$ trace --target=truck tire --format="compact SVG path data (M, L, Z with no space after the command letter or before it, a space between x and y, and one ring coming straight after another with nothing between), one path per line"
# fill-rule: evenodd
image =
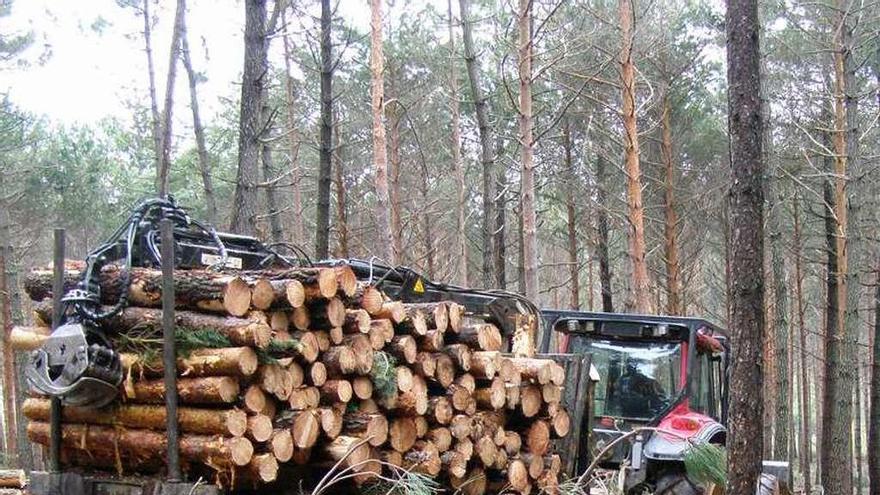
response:
M656 484L654 495L703 495L703 491L701 487L691 482L685 473L669 473L660 477Z

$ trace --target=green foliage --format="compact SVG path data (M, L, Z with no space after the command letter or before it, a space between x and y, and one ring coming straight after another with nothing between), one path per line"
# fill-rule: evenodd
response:
M265 349L256 349L256 353L261 364L277 364L277 356L286 355L292 351L298 351L301 347L299 340L287 340L283 341L275 340L271 340Z
M393 396L397 392L396 371L396 361L394 357L383 351L374 352L373 359L373 364L371 372L371 378L374 385L374 389L378 392L380 396L387 398Z
M432 478L423 474L407 471L399 470L400 478L392 482L385 480L370 484L363 489L362 493L365 495L431 495L439 492L441 488L440 484Z
M163 344L162 329L152 326L134 327L133 329L114 336L114 344L119 352L131 353L140 356L144 363L157 363L161 358ZM214 330L198 329L193 329L185 327L177 327L175 331L175 344L178 357L186 357L196 349L229 347L233 345L226 336Z
M725 486L727 479L727 452L724 447L716 444L703 443L692 446L685 455L684 462L688 476L693 480L702 483L706 483L710 482L720 486Z

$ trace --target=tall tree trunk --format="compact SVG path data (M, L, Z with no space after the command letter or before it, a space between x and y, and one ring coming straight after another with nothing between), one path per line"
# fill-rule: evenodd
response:
M394 104L385 106L389 134L388 138L389 190L392 249L394 258L402 262L402 231L401 208L401 187L400 183L401 173L401 148L400 127L401 119L399 105ZM389 82L390 101L394 101L394 86L393 82L394 74L393 70L388 70ZM422 196L424 200L428 200L426 196Z
M238 146L239 151L236 184L233 201L230 228L232 232L245 235L256 235L255 221L259 207L257 189L260 175L259 164L259 139L262 127L261 116L264 79L267 73L265 35L267 13L266 8L266 0L245 0L245 48L240 109L240 120Z
M260 157L262 168L262 174L265 184L265 190L267 210L267 214L269 221L272 242L281 242L283 239L283 231L280 212L276 196L276 189L273 182L277 173L274 166L271 145L269 141L271 137L271 127L272 111L268 104L268 95L264 85L264 94L261 115L264 123L266 136L261 139L261 148Z
M538 273L536 196L535 177L532 98L531 90L532 68L532 49L531 24L532 0L519 0L519 8L517 12L518 38L519 112L519 137L521 153L521 201L523 232L524 284L525 296L532 301L537 301L539 280Z
M337 238L337 246L336 257L345 259L349 257L349 243L347 201L347 186L345 180L345 163L344 148L341 136L341 123L338 114L334 120L335 124L334 137L334 162L336 197L336 208L337 218L336 222Z
M506 289L507 284L506 269L507 262L506 257L507 250L506 227L507 192L508 182L506 166L501 164L495 168L496 175L495 186L495 201L494 205L495 221L495 227L493 239L494 244L492 253L494 273L495 287L501 289ZM496 152L495 156L501 156L503 152L503 140L499 136L496 143Z
M329 257L330 216L330 205L332 138L333 112L332 78L333 74L331 27L331 11L330 0L321 0L321 47L320 51L321 65L321 117L318 183L316 218L316 257L320 259ZM381 25L377 25L379 32L378 39L380 44L378 48L380 69L378 76L381 82ZM383 131L382 153L384 156L384 128ZM382 100L381 91L379 95L380 109ZM381 114L378 119L381 123ZM373 98L375 106L375 94Z
M800 453L800 466L804 481L804 493L812 494L812 475L811 471L812 453L811 431L809 422L810 418L810 393L808 380L807 341L807 331L805 321L803 286L801 225L799 207L799 199L796 195L793 200L793 220L794 228L793 245L795 268L795 299L799 341L800 375L799 399L800 407L800 429L802 446Z
M456 220L456 268L453 280L463 285L468 285L467 232L465 207L466 209L466 183L465 172L461 156L461 139L459 89L458 74L456 64L456 55L454 25L454 19L452 11L452 0L447 0L449 45L450 54L449 67L449 80L451 115L451 125L450 146L452 167L456 180L457 194L455 210Z
M490 288L497 279L492 276L493 270L493 234L495 230L493 219L497 219L493 211L495 192L493 187L495 179L493 175L494 159L492 151L492 140L488 114L488 103L482 89L480 76L472 34L472 27L473 23L470 18L470 8L471 0L459 0L462 23L464 54L471 92L474 101L481 149L483 218L482 247L483 262L482 267L483 285ZM494 271L499 267L495 266Z
M435 272L435 260L434 233L436 229L431 229L432 221L431 214L426 207L420 213L421 230L423 235L425 265L426 275L429 278L434 278ZM431 197L429 186L429 173L426 162L422 159L419 186L420 196L424 198Z
M785 283L785 265L781 251L780 240L781 232L771 232L771 251L775 306L773 332L775 339L774 353L775 369L775 412L772 416L774 425L773 446L774 459L787 460L789 456L789 440L790 410L789 405L793 399L788 396L789 383L788 356L788 329L787 289ZM782 207L781 200L775 206L777 210Z
M166 197L169 192L170 156L171 150L173 99L176 76L177 62L179 55L186 7L185 0L177 0L177 4L171 42L167 77L162 118L160 146L159 165L157 172L157 189L159 197Z
M619 0L619 12L622 40L620 59L621 66L622 112L624 133L626 186L627 193L628 221L630 229L629 242L629 254L632 267L631 296L634 311L641 313L651 313L650 284L647 267L644 222L644 210L642 201L639 142L635 98L635 66L633 61L634 19L632 0Z
M605 158L598 153L596 161L597 199L596 209L597 223L597 233L596 254L599 264L600 292L603 312L614 312L612 293L610 257L609 252L609 228L608 213L606 209L608 200L606 179L606 165Z
M293 241L301 245L305 245L305 235L303 217L302 188L301 183L303 175L299 163L299 148L300 144L294 109L295 105L295 91L294 80L291 70L291 60L292 56L291 43L287 29L286 11L282 16L284 27L283 43L285 66L285 82L286 88L285 92L287 123L288 150L290 163L292 181Z
M0 330L3 336L2 347L2 366L3 425L5 429L4 442L5 452L18 454L17 443L17 431L16 396L24 391L16 391L15 354L12 348L10 336L13 327L11 303L11 293L17 292L17 288L11 286L7 277L8 269L7 264L11 264L12 260L9 256L11 249L6 248L9 243L9 223L8 212L4 210L0 215L0 243L0 312Z
M160 117L158 107L158 100L156 88L155 73L152 44L152 21L150 13L150 5L153 0L143 0L141 13L143 18L144 26L144 33L145 52L147 60L151 117L151 136L153 143L153 148L155 169L158 171L160 167L161 144Z
M836 264L836 291L829 293L829 302L833 297L836 301L836 319L827 336L827 351L825 376L823 436L822 455L822 483L828 495L852 494L852 419L852 384L853 376L849 359L849 340L852 336L848 334L849 292L850 279L848 225L849 203L846 177L850 150L847 99L850 89L847 85L847 70L850 63L850 44L847 17L848 13L843 0L838 0L835 5L838 25L834 31L834 120L832 141L834 153L834 184L833 209Z
M566 173L566 193L567 233L567 241L570 284L570 298L569 305L572 310L580 310L580 284L579 277L580 267L578 255L577 228L577 219L575 199L577 179L572 153L571 130L570 122L566 119L563 126L562 140L564 153L564 161Z
M756 0L727 0L728 107L732 180L729 199L730 258L737 261L731 267L731 321L733 353L730 376L730 406L728 426L728 493L739 494L754 493L761 466L763 447L761 424L763 416L762 384L763 374L761 367L754 364L761 362L764 321L763 238L763 188L761 88L758 8Z
M870 397L869 426L867 449L870 487L868 492L872 495L880 494L880 262L878 262L876 270L877 277L875 281L873 342L871 366Z
M665 171L664 186L664 249L665 253L667 301L666 312L671 315L683 315L681 305L681 287L677 237L678 221L675 198L675 163L671 124L668 85L663 92L661 118L661 153Z
M198 78L193 68L189 46L186 23L184 18L181 27L181 50L182 62L187 73L190 93L190 103L192 114L194 135L196 142L199 169L202 180L207 221L213 224L217 223L217 209L214 194L209 155L207 149L204 128L201 120L197 90Z
M378 255L386 260L392 265L396 265L397 261L392 247L393 243L393 235L389 215L389 205L390 201L388 183L385 127L382 116L384 104L384 83L383 79L384 63L382 44L382 5L381 0L371 0L371 47L370 60L371 82L372 135L373 141L373 163L376 194L376 214Z

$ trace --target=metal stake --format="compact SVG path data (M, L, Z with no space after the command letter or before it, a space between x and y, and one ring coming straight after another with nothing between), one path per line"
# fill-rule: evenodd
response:
M60 325L63 314L62 298L64 291L64 268L65 248L65 230L57 227L54 231L54 255L53 278L53 315L52 326L53 330ZM61 455L62 429L62 406L60 398L52 397L50 403L50 432L49 465L50 472L56 473L61 471L60 459Z
M175 261L173 230L173 225L170 219L160 220L162 280L162 312L164 380L165 387L168 482L181 482L181 472L179 458L179 430L177 413L178 407L176 367L175 330L175 298L173 277Z

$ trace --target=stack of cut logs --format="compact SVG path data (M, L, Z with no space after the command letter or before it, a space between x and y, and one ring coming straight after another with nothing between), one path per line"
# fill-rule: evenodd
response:
M187 469L211 469L221 484L250 487L272 482L289 467L351 467L357 484L370 483L388 464L425 474L467 494L555 489L561 460L551 452L552 439L568 434L570 419L561 404L564 370L551 360L503 355L500 329L451 302L403 304L356 278L349 266L331 266L222 273L198 270L174 272L177 334L222 336L221 344L177 352L180 453ZM158 270L138 268L130 272L128 308L101 324L122 354L125 377L118 402L98 411L68 407L63 410L63 458L70 465L138 473L158 472L164 467L166 447L163 373L159 352L131 352L161 334L161 275ZM51 270L34 270L27 276L26 289L34 303L36 326L14 328L12 342L19 351L40 347L51 327ZM49 442L49 400L32 396L23 404L30 440L45 445ZM101 302L109 306L119 300L125 281L122 269L106 266L101 273ZM81 276L82 264L68 262L65 285L72 288Z
M24 493L27 481L25 473L23 470L15 469L0 469L0 495L20 495Z

